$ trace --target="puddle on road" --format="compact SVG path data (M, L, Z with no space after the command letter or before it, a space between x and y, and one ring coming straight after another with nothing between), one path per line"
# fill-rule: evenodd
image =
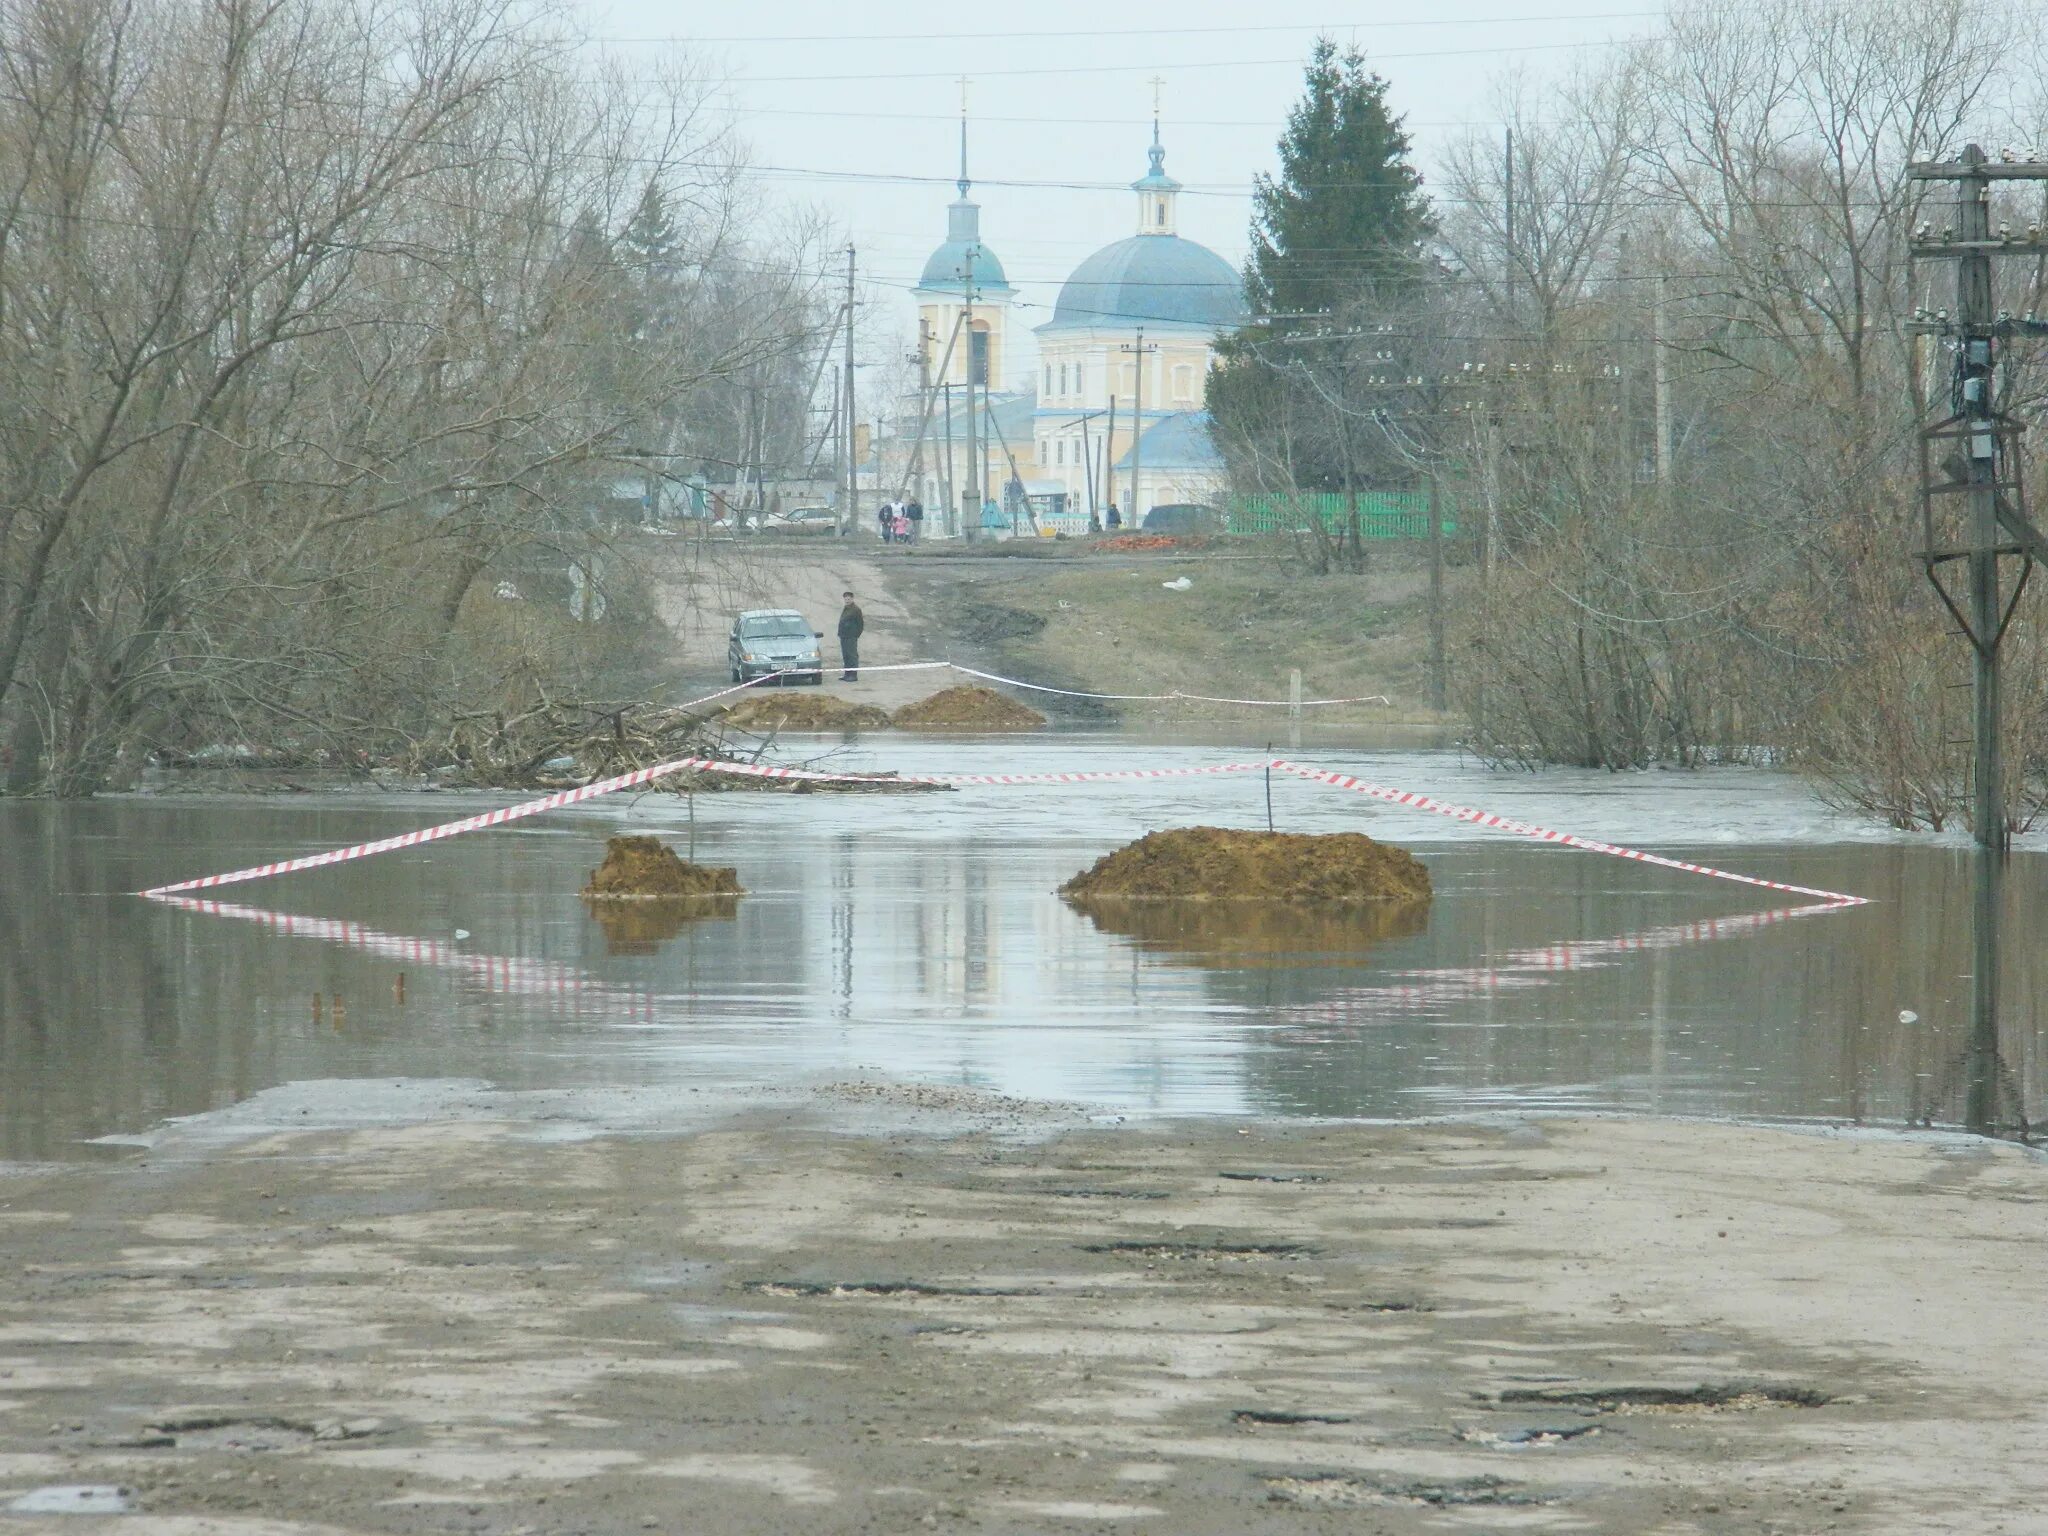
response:
M736 867L749 894L717 919L607 931L575 894L610 832L657 831L688 853L689 809L675 797L624 798L372 860L224 890L220 912L154 906L122 893L147 883L350 843L505 803L473 795L117 799L81 804L0 803L0 1157L81 1156L85 1137L132 1132L303 1079L483 1078L501 1086L716 1092L870 1073L1141 1112L1364 1116L1606 1109L1899 1125L1960 1120L1966 1078L1968 854L1834 818L1793 782L1760 774L1486 775L1446 754L1324 752L1298 756L1519 817L1802 884L1857 891L1877 904L1849 911L1497 835L1294 780L1273 785L1278 826L1303 831L1361 829L1417 850L1438 891L1425 922L1146 913L1121 925L1071 911L1052 892L1075 871L1147 830L1184 824L1264 825L1264 788L1257 775L968 791L939 798L697 795L695 858ZM835 765L945 771L1164 766L1230 761L1246 752L1096 738L999 743L902 739L846 752ZM2042 1110L2040 946L2012 944L2000 1084L2003 1118ZM2048 856L2019 853L2009 879L2015 937L2048 916Z

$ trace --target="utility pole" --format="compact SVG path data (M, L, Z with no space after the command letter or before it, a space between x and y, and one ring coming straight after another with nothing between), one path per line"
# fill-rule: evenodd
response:
M1134 394L1132 464L1130 483L1130 504L1126 520L1132 528L1142 527L1142 515L1138 504L1142 456L1144 386L1148 355L1160 351L1157 344L1147 347L1143 325L1136 327L1135 344L1123 344L1119 351L1135 354L1135 389Z
M941 388L943 394L945 463L942 491L946 510L945 531L948 536L958 532L955 522L958 511L955 489L956 485L953 434L953 416L950 378L944 378L943 368Z
M922 483L924 424L929 420L931 409L930 344L932 338L929 323L920 315L916 359L919 370L919 432L913 446L908 475L912 495L922 502L924 487Z
M1516 245L1514 139L1512 127L1504 129L1503 185L1504 205L1505 288L1507 312L1511 321L1516 311L1516 269L1518 254Z
M963 524L963 535L970 543L978 539L982 503L985 492L985 477L977 472L976 374L978 361L985 363L987 355L985 349L977 360L973 322L974 292L974 264L979 248L970 248L967 252L963 282L962 328L966 345L964 376L967 396L965 458L966 477L971 505L967 509Z
M838 531L843 535L858 526L856 439L854 336L854 317L856 282L856 251L851 241L847 248L847 271L844 307L845 321L844 344L844 401L845 489Z
M1656 276L1652 312L1654 442L1656 478L1661 498L1669 499L1673 462L1670 362L1668 344L1668 277L1661 272Z
M1102 487L1105 502L1113 505L1115 493L1114 466L1114 438L1116 423L1117 394L1113 377L1107 390L1109 401L1107 413L1108 417L1103 444L1103 458L1099 483ZM1109 365L1105 359L1105 371Z
M2027 517L2020 450L2021 423L2001 411L1997 397L1996 348L2007 337L2048 335L2048 323L1995 310L1992 255L2022 255L2037 260L2048 253L2048 240L2035 228L2017 237L2002 223L1995 238L1989 220L1992 181L2048 182L2048 162L1989 160L1979 145L1969 144L1958 161L1913 163L1907 171L1913 180L1956 182L1956 223L1935 236L1924 222L1913 238L1911 255L1957 261L1956 311L1918 314L1908 329L1940 336L1954 355L1950 412L1920 433L1922 548L1918 555L1933 586L1974 650L1973 837L1978 846L1974 886L1972 1016L1964 1122L1980 1134L1995 1129L2002 890L2008 832L2003 787L2000 656L2002 643L2035 562L2048 554L2048 543ZM1950 590L1945 568L1960 564L1965 574L1961 593ZM2018 560L2017 577L2007 594L2001 561Z
M1428 471L1427 492L1429 579L1430 688L1432 709L1441 717L1447 710L1446 645L1443 586L1444 558L1438 470L1432 465Z

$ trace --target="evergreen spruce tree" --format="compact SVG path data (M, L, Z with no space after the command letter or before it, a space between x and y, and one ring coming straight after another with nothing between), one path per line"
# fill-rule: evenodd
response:
M1247 298L1254 315L1334 312L1364 292L1384 293L1422 273L1421 244L1435 228L1420 177L1409 161L1410 139L1386 106L1387 81L1367 69L1363 54L1354 48L1341 54L1328 38L1318 41L1306 73L1306 93L1292 113L1279 144L1279 176L1260 175L1255 182L1255 207L1246 275Z
M1305 90L1279 141L1279 174L1258 177L1244 292L1252 321L1220 345L1206 395L1220 445L1239 490L1341 492L1349 510L1333 530L1317 515L1308 527L1320 566L1364 567L1357 506L1361 489L1390 476L1353 392L1363 376L1388 369L1388 342L1360 346L1357 331L1375 325L1423 282L1430 266L1423 246L1435 228L1419 175L1409 162L1410 140L1386 105L1387 81L1368 69L1362 52L1319 40L1305 74Z

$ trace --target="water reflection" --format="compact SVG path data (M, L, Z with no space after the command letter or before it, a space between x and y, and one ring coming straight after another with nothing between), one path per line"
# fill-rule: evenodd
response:
M604 933L609 955L651 955L693 923L709 921L734 921L737 917L740 898L732 894L688 897L658 897L629 900L584 898L585 908Z
M1183 963L1215 969L1291 967L1338 958L1363 959L1376 945L1422 933L1429 923L1430 906L1416 903L1373 903L1344 908L1322 908L1243 901L1094 899L1085 901L1067 897L1068 904L1087 918L1099 932L1129 938L1145 951L1161 953Z
M1426 924L1073 912L1051 893L1096 856L1154 825L1263 823L1263 804L1229 782L1098 786L931 804L742 796L697 799L700 856L736 866L751 894L730 915L615 933L575 895L605 834L627 828L687 837L686 808L663 801L609 807L251 888L240 902L155 905L119 893L165 878L383 836L448 814L415 801L101 802L78 806L0 805L0 1156L70 1155L78 1140L234 1102L274 1083L310 1078L482 1076L511 1088L585 1085L679 1092L869 1070L1131 1109L1375 1116L1532 1106L1898 1123L1960 1123L1968 1087L1968 853L1927 844L1794 842L1702 850L1714 863L1876 897L1873 907L1744 909L1747 891L1514 841L1428 840L1428 822L1375 812L1369 830L1410 842L1430 866L1438 894ZM1817 814L1793 793L1672 776L1662 812L1645 780L1622 781L1626 811L1588 829L1626 841L1724 804L1752 836ZM2040 947L2013 943L1994 1076L2001 1124L2037 1116L2044 1076ZM2019 853L2008 876L2009 931L2027 935L2048 912L2048 858ZM1357 827L1359 812L1287 787L1275 809L1299 829ZM1515 779L1530 820L1569 820ZM1418 765L1390 764L1377 777L1425 782ZM1486 786L1450 782L1445 793L1486 804Z

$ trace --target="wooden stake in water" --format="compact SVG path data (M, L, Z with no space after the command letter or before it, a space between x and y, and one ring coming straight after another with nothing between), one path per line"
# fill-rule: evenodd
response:
M1272 780L1272 770L1270 760L1272 746L1270 742L1266 745L1269 760L1264 771L1266 811L1269 835L1274 832L1274 823L1271 788Z

